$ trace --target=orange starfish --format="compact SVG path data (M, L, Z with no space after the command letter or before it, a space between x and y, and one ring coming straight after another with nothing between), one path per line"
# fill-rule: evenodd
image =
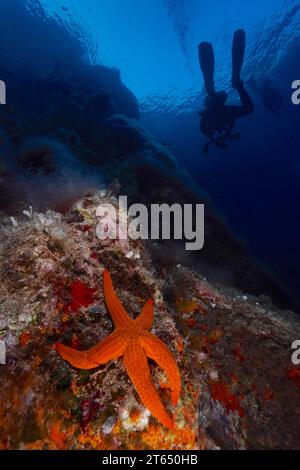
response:
M80 369L92 369L113 359L123 356L123 361L125 368L143 403L158 420L170 430L175 426L173 420L167 413L161 401L151 377L147 356L155 361L166 373L171 391L171 398L173 405L177 404L180 395L181 383L179 371L176 363L170 352L164 343L148 331L153 323L154 311L154 304L151 299L146 303L138 317L134 320L129 316L115 293L109 272L105 270L103 274L104 294L107 307L115 326L115 331L96 346L86 351L81 351L65 346L60 343L56 343L56 349L61 356L73 366Z

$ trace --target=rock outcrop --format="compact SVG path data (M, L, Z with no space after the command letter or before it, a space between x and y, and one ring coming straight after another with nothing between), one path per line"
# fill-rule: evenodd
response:
M267 298L246 295L233 288L226 288L220 284L212 284L190 268L165 262L164 257L154 264L150 247L139 241L115 240L100 241L96 235L96 207L100 204L117 204L113 189L87 195L64 215L51 211L39 213L29 210L19 217L2 219L1 231L0 274L1 281L0 338L6 346L6 365L1 365L0 448L7 449L256 449L299 448L299 415L295 412L300 406L300 378L298 369L291 362L291 343L300 336L300 321L290 312L277 310ZM149 296L155 300L155 318L153 332L167 344L175 357L182 377L182 390L179 405L171 410L176 422L175 430L168 431L143 407L119 359L90 371L80 371L65 363L55 351L55 342L60 341L78 349L86 349L96 344L113 330L104 302L101 275L104 267L109 267L118 294L130 314L135 317ZM151 372L162 399L169 404L166 377L153 362Z

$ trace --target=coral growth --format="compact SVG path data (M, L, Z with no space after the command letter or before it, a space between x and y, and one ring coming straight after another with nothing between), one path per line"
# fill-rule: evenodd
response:
M159 271L155 269L148 249L141 241L100 241L96 236L96 207L101 203L115 203L114 193L101 191L85 197L64 215L49 211L43 214L28 210L26 216L16 218L14 226L9 218L2 219L0 263L1 282L0 333L7 349L7 364L0 366L1 383L0 436L1 448L18 449L187 449L299 448L299 416L293 412L300 404L297 368L291 368L290 345L300 332L299 320L290 313L278 310L264 297L246 296L238 291L219 285L213 285L188 267L169 263L164 267L162 258ZM119 359L92 370L73 369L57 355L54 346L59 341L79 350L86 350L103 341L113 329L106 311L100 278L105 266L109 266L119 297L127 311L138 313L148 298L153 298L156 306L153 333L169 346L181 372L182 386L179 403L174 410L174 428L169 430L152 417L141 403ZM162 400L167 400L168 390L165 374L155 364L150 363L151 375Z

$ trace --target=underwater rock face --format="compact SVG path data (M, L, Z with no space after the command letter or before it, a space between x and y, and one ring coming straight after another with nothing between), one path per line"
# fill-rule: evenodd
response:
M158 244L158 260L162 251L170 253L181 263L182 258L185 263L197 268L202 275L213 275L215 279L250 293L271 295L274 300L290 306L288 297L273 280L247 258L244 247L234 239L227 227L215 217L206 196L188 173L178 163L167 147L157 142L152 136L137 120L139 116L137 101L133 94L123 85L118 70L77 63L67 69L56 66L50 75L33 79L25 90L19 82L12 82L11 105L0 109L1 137L3 141L0 162L0 209L7 214L14 215L30 205L37 210L55 209L65 213L77 198L107 182L118 179L120 184L120 194L128 196L130 203L139 202L147 205L157 203L206 204L205 219L205 245L203 250L192 257L185 253L180 242L169 250Z
M115 203L115 194L111 191L90 194L78 202L75 207L64 215L49 211L43 214L29 210L13 224L9 218L2 218L0 262L1 290L0 322L1 340L6 344L6 365L0 365L0 447L5 449L206 449L300 448L299 433L299 415L294 411L300 407L299 382L291 362L291 343L300 336L300 321L291 313L277 310L268 299L244 295L236 290L211 284L193 270L181 265L165 265L161 258L159 269L155 268L148 248L140 241L100 241L96 236L96 207L101 203ZM135 319L148 297L155 300L155 311L153 332L167 344L175 358L181 374L182 390L179 404L171 410L176 423L175 430L167 430L144 408L125 372L120 359L90 371L75 370L61 359L54 349L57 340L80 351L94 346L111 332L113 328L105 306L101 278L104 267L110 270L118 296L131 316ZM166 377L153 362L150 371L162 400L169 404Z
M4 79L9 77L10 89L9 106L0 107L0 137L3 141L0 159L0 209L7 214L13 215L30 205L37 210L53 209L65 212L79 196L115 179L120 180L121 194L128 195L130 203L139 202L148 205L152 203L206 203L205 248L188 261L204 275L214 274L215 278L246 291L256 294L272 294L285 305L289 305L287 297L270 277L266 275L247 258L244 247L234 239L227 227L215 217L206 196L193 179L178 163L166 146L158 143L139 121L139 112L137 100L131 91L123 84L118 70L99 65L89 65L81 59L82 49L77 50L76 40L70 36L70 49L75 53L68 56L71 60L66 65L60 60L47 57L47 71L23 69L21 74L9 61L6 69L5 55L1 64ZM61 36L63 44L69 44L65 37L68 33L50 21L44 35L50 34L50 41L54 30ZM187 260L179 242L172 252L176 258ZM27 21L37 23L37 19L26 16L25 27Z
M139 119L140 114L139 113L138 103L133 93L122 83L120 71L114 68L113 69L100 65L81 67L77 72L73 78L79 89L80 88L85 85L90 92L97 93L101 90L102 96L106 93L108 98L110 99L112 108L115 114L122 114L130 118ZM99 103L99 97L101 96L95 95L98 96L98 109L101 110L101 100ZM94 98L95 106L97 103L97 98Z
M90 114L76 107L65 114L61 113L45 120L47 134L39 134L39 124L33 119L24 124L25 116L22 110L18 109L18 121L11 127L11 120L17 113L9 109L3 110L4 137L7 150L2 158L4 168L0 182L0 206L2 211L13 215L29 204L40 210L53 209L65 212L76 199L87 191L101 186L103 182L118 179L120 184L120 193L128 196L130 203L139 202L147 205L157 203L206 204L205 219L205 245L203 250L190 256L183 251L181 242L177 243L172 253L179 262L182 258L193 266L197 265L203 275L213 274L214 278L251 293L271 295L277 301L289 306L289 300L286 295L269 276L265 274L248 259L242 246L233 237L225 225L216 218L205 197L190 175L180 167L173 156L166 147L158 143L138 121L119 114L108 117L100 113L98 117L93 101L87 104ZM111 105L100 91L96 102L104 100L104 107Z

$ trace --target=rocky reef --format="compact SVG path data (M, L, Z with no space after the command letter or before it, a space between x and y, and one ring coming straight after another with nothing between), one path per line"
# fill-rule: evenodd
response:
M193 270L180 264L171 266L162 259L157 269L153 266L151 249L140 241L100 241L96 235L96 207L100 204L116 204L114 188L86 195L63 215L54 211L40 213L28 210L17 218L2 218L1 233L0 272L1 279L0 334L6 345L7 364L0 366L1 383L0 444L2 449L190 449L299 448L299 431L300 383L299 370L291 365L291 344L300 334L299 320L290 312L277 309L267 297L246 295L233 288L211 283ZM105 307L101 276L105 267L109 267L118 295L133 319L149 297L155 300L155 315L153 332L167 344L176 359L182 379L182 390L178 406L170 410L175 418L175 430L167 430L144 408L119 359L90 371L77 370L62 360L55 350L55 343L59 341L78 349L87 349L95 345L112 331L111 320ZM165 376L155 363L151 363L151 373L163 401L169 403Z

